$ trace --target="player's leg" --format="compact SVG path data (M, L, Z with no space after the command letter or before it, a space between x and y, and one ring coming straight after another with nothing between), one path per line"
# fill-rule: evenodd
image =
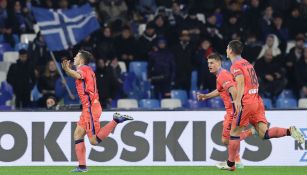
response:
M239 151L240 145L240 138L241 134L246 126L248 126L249 122L249 117L251 112L255 111L255 106L251 105L247 105L242 108L242 112L241 110L236 117L235 115L232 121L232 124L230 133L230 137L228 147L228 158L227 162L222 162L217 164L216 166L220 169L224 170L228 170L232 171L235 170L235 162L236 156Z
M257 111L259 111L254 115L255 119L256 127L255 127L260 137L264 139L278 138L287 136L291 136L300 143L302 143L304 142L304 138L302 133L294 126L287 128L276 127L268 128L268 123L265 116L265 109L263 104L261 100L259 103L259 107Z
M266 123L260 122L256 124L258 125L257 126L256 129L260 137L264 139L281 138L281 137L290 136L292 137L300 143L304 143L304 137L300 130L298 129L294 126L292 126L288 128L273 127L268 129L268 127Z
M91 116L90 121L92 129L92 133L88 133L89 140L92 145L95 145L99 143L107 137L113 130L117 125L119 123L121 123L127 120L132 120L133 118L129 116L125 115L121 115L118 113L114 113L113 118L113 120L108 123L108 124L101 128L99 119L101 115L102 111L102 109L100 105L100 103L96 102L98 103L93 103L93 104L90 111Z
M79 162L79 166L72 170L72 172L87 172L86 162L85 153L86 155L86 150L84 142L84 137L86 133L85 129L83 127L79 125L80 121L79 122L76 128L74 133L75 147L75 152L77 156L77 158Z
M108 124L101 128L99 130L96 136L96 139L98 143L99 143L107 137L113 130L117 125L119 123L123 123L123 122L128 120L132 120L134 119L130 116L126 115L122 115L118 113L114 113L113 116L113 120L108 123Z

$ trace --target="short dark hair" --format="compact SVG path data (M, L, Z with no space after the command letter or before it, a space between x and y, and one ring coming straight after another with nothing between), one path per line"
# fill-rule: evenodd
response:
M214 53L210 54L207 58L208 59L213 59L217 61L222 62L222 59L220 55L216 53Z
M238 40L233 40L229 42L228 46L235 54L240 55L241 55L241 54L243 50L243 46L242 42L241 42Z
M81 57L84 61L84 64L86 65L91 61L89 60L93 59L93 56L89 51L83 50L81 50L77 53L79 53Z

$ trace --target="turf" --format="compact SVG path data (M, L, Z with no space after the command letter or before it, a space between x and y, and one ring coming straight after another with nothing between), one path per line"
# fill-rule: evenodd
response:
M162 166L152 167L125 167L102 166L98 167L97 166L93 167L89 167L89 171L85 174L90 175L101 175L99 174L108 175L178 175L227 175L231 174L240 175L307 175L307 166L302 167L246 167L243 169L238 169L234 172L223 171L219 170L214 167L186 166L168 166L160 167ZM73 167L64 166L58 167L40 167L37 166L33 167L0 167L0 175L56 175L73 174L69 172Z

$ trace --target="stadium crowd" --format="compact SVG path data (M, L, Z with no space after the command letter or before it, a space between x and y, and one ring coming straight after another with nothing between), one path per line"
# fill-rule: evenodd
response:
M286 89L292 93L295 100L307 97L307 0L141 0L0 0L0 45L6 45L9 49L1 51L1 59L4 52L14 50L19 52L17 63L11 64L1 80L6 80L8 84L1 83L1 91L11 85L15 96L15 105L16 109L28 107L32 108L41 107L53 108L57 103L70 104L79 104L78 96L75 88L73 79L65 76L65 80L61 80L55 63L52 59L42 36L38 31L34 40L27 43L21 43L19 38L24 34L35 33L35 20L30 8L34 6L64 10L88 3L95 9L101 28L76 45L67 50L54 53L59 63L63 56L72 58L78 50L82 49L92 52L95 57L89 65L95 70L101 103L106 108L114 107L117 99L126 98L142 99L146 98L159 99L171 97L171 90L178 89L184 90L188 94L194 90L207 91L214 90L216 85L215 76L209 73L206 57L214 52L220 53L224 58L223 68L229 69L231 62L224 57L228 41L235 39L243 41L245 45L243 57L254 64L260 84L259 94L276 104L281 93ZM147 69L138 74L131 74L134 63L147 64ZM67 83L73 94L67 94L63 83ZM1 105L6 105L3 91L0 100ZM0 71L4 71L1 66Z

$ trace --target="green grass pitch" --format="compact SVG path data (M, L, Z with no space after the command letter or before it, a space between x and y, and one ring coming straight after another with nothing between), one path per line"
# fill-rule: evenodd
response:
M144 167L138 166L127 166L123 167L105 166L97 166L93 167L89 167L89 171L85 174L90 175L101 175L99 174L108 175L227 175L231 174L236 175L307 175L307 166L293 167L280 167L282 166L274 167L251 167L249 166L242 169L238 169L234 172L225 171L219 170L214 167L202 166L204 167L198 166L148 166ZM46 166L42 167L36 166L29 166L27 167L0 167L0 175L55 175L76 174L74 173L70 173L70 170L74 167L64 166Z

